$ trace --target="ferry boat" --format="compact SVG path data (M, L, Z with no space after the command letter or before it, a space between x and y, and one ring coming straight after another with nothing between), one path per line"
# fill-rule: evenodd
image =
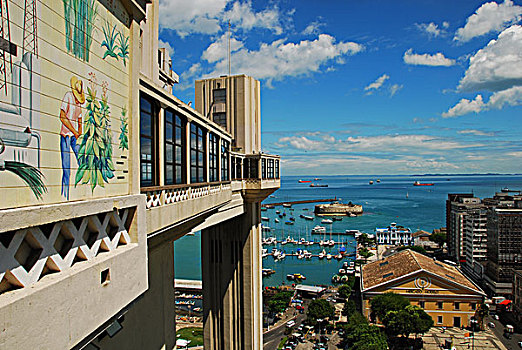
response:
M415 186L432 186L435 184L433 183L422 183L418 181L416 181L412 184Z

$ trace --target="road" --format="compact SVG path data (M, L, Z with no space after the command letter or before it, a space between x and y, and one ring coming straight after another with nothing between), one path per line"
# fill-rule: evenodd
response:
M486 319L487 324L492 321L495 325L495 328L492 328L492 330L495 335L504 345L508 350L512 350L521 349L517 343L522 341L522 334L516 332L511 339L507 339L504 335L504 325L499 321L494 319L489 315Z
M264 342L263 350L276 350L281 340L284 336L284 332L286 328L286 323L284 323L277 327L271 329L263 335L263 344ZM293 329L298 327L303 322L305 318L305 314L297 314L296 324Z

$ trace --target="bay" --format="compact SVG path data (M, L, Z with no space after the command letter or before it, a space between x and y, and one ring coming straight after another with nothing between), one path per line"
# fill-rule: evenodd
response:
M286 215L282 220L277 217L276 210L283 212L283 206L262 212L262 216L268 217L269 221L263 221L263 225L271 227L273 231L269 235L275 235L280 240L289 236L297 239L303 237L310 239L310 231L316 224L327 228L327 239L331 232L343 232L347 229L354 229L373 234L375 227L387 227L392 221L416 231L420 229L428 231L445 226L445 206L448 193L472 193L481 198L490 197L503 188L522 190L522 177L517 175L417 176L389 176L354 175L350 176L321 176L322 180L313 181L313 177L282 176L281 188L265 200L265 204L277 202L337 198L345 203L350 201L363 206L364 215L356 217L343 217L342 221L334 221L332 225L321 224L322 218L316 217L311 221L300 218L300 214L311 215L316 203L294 205L291 210L284 208ZM263 279L264 286L272 286L290 282L286 280L286 274L301 273L306 277L305 284L330 284L331 278L338 270L342 263L335 260L300 260L295 257L288 257L277 263L270 256L263 259L263 267L273 269L277 272L269 277ZM175 242L175 278L201 279L201 265L200 232L192 236L185 236ZM283 249L288 253L303 248L316 254L323 249L316 244L308 247L294 246L288 244L284 246L277 245L277 249ZM344 236L347 254L355 252L355 243L352 236ZM328 184L328 187L309 187L309 183L298 183L299 179L312 181L319 184ZM434 186L413 186L414 181L434 183ZM283 224L291 216L295 217L295 225ZM318 242L322 237L314 235L313 239ZM331 252L337 253L338 249L337 245ZM332 239L338 241L337 237L334 233ZM368 184L370 180L374 181L373 185ZM275 224L276 217L281 221ZM274 245L265 247L271 249Z

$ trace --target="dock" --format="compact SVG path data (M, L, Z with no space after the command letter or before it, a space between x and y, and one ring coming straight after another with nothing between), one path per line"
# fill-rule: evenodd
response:
M281 206L284 204L292 204L290 205L297 204L315 203L320 202L333 202L339 200L336 198L332 198L334 199L316 199L306 200L294 201L290 201L274 203L270 203L262 204L262 207L272 207Z

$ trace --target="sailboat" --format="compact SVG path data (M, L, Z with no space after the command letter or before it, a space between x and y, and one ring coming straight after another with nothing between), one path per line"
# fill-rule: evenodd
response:
M325 257L326 253L324 249L319 253L319 256L318 254L319 259L323 259Z
M409 195L407 191L406 196L406 198L409 198Z

